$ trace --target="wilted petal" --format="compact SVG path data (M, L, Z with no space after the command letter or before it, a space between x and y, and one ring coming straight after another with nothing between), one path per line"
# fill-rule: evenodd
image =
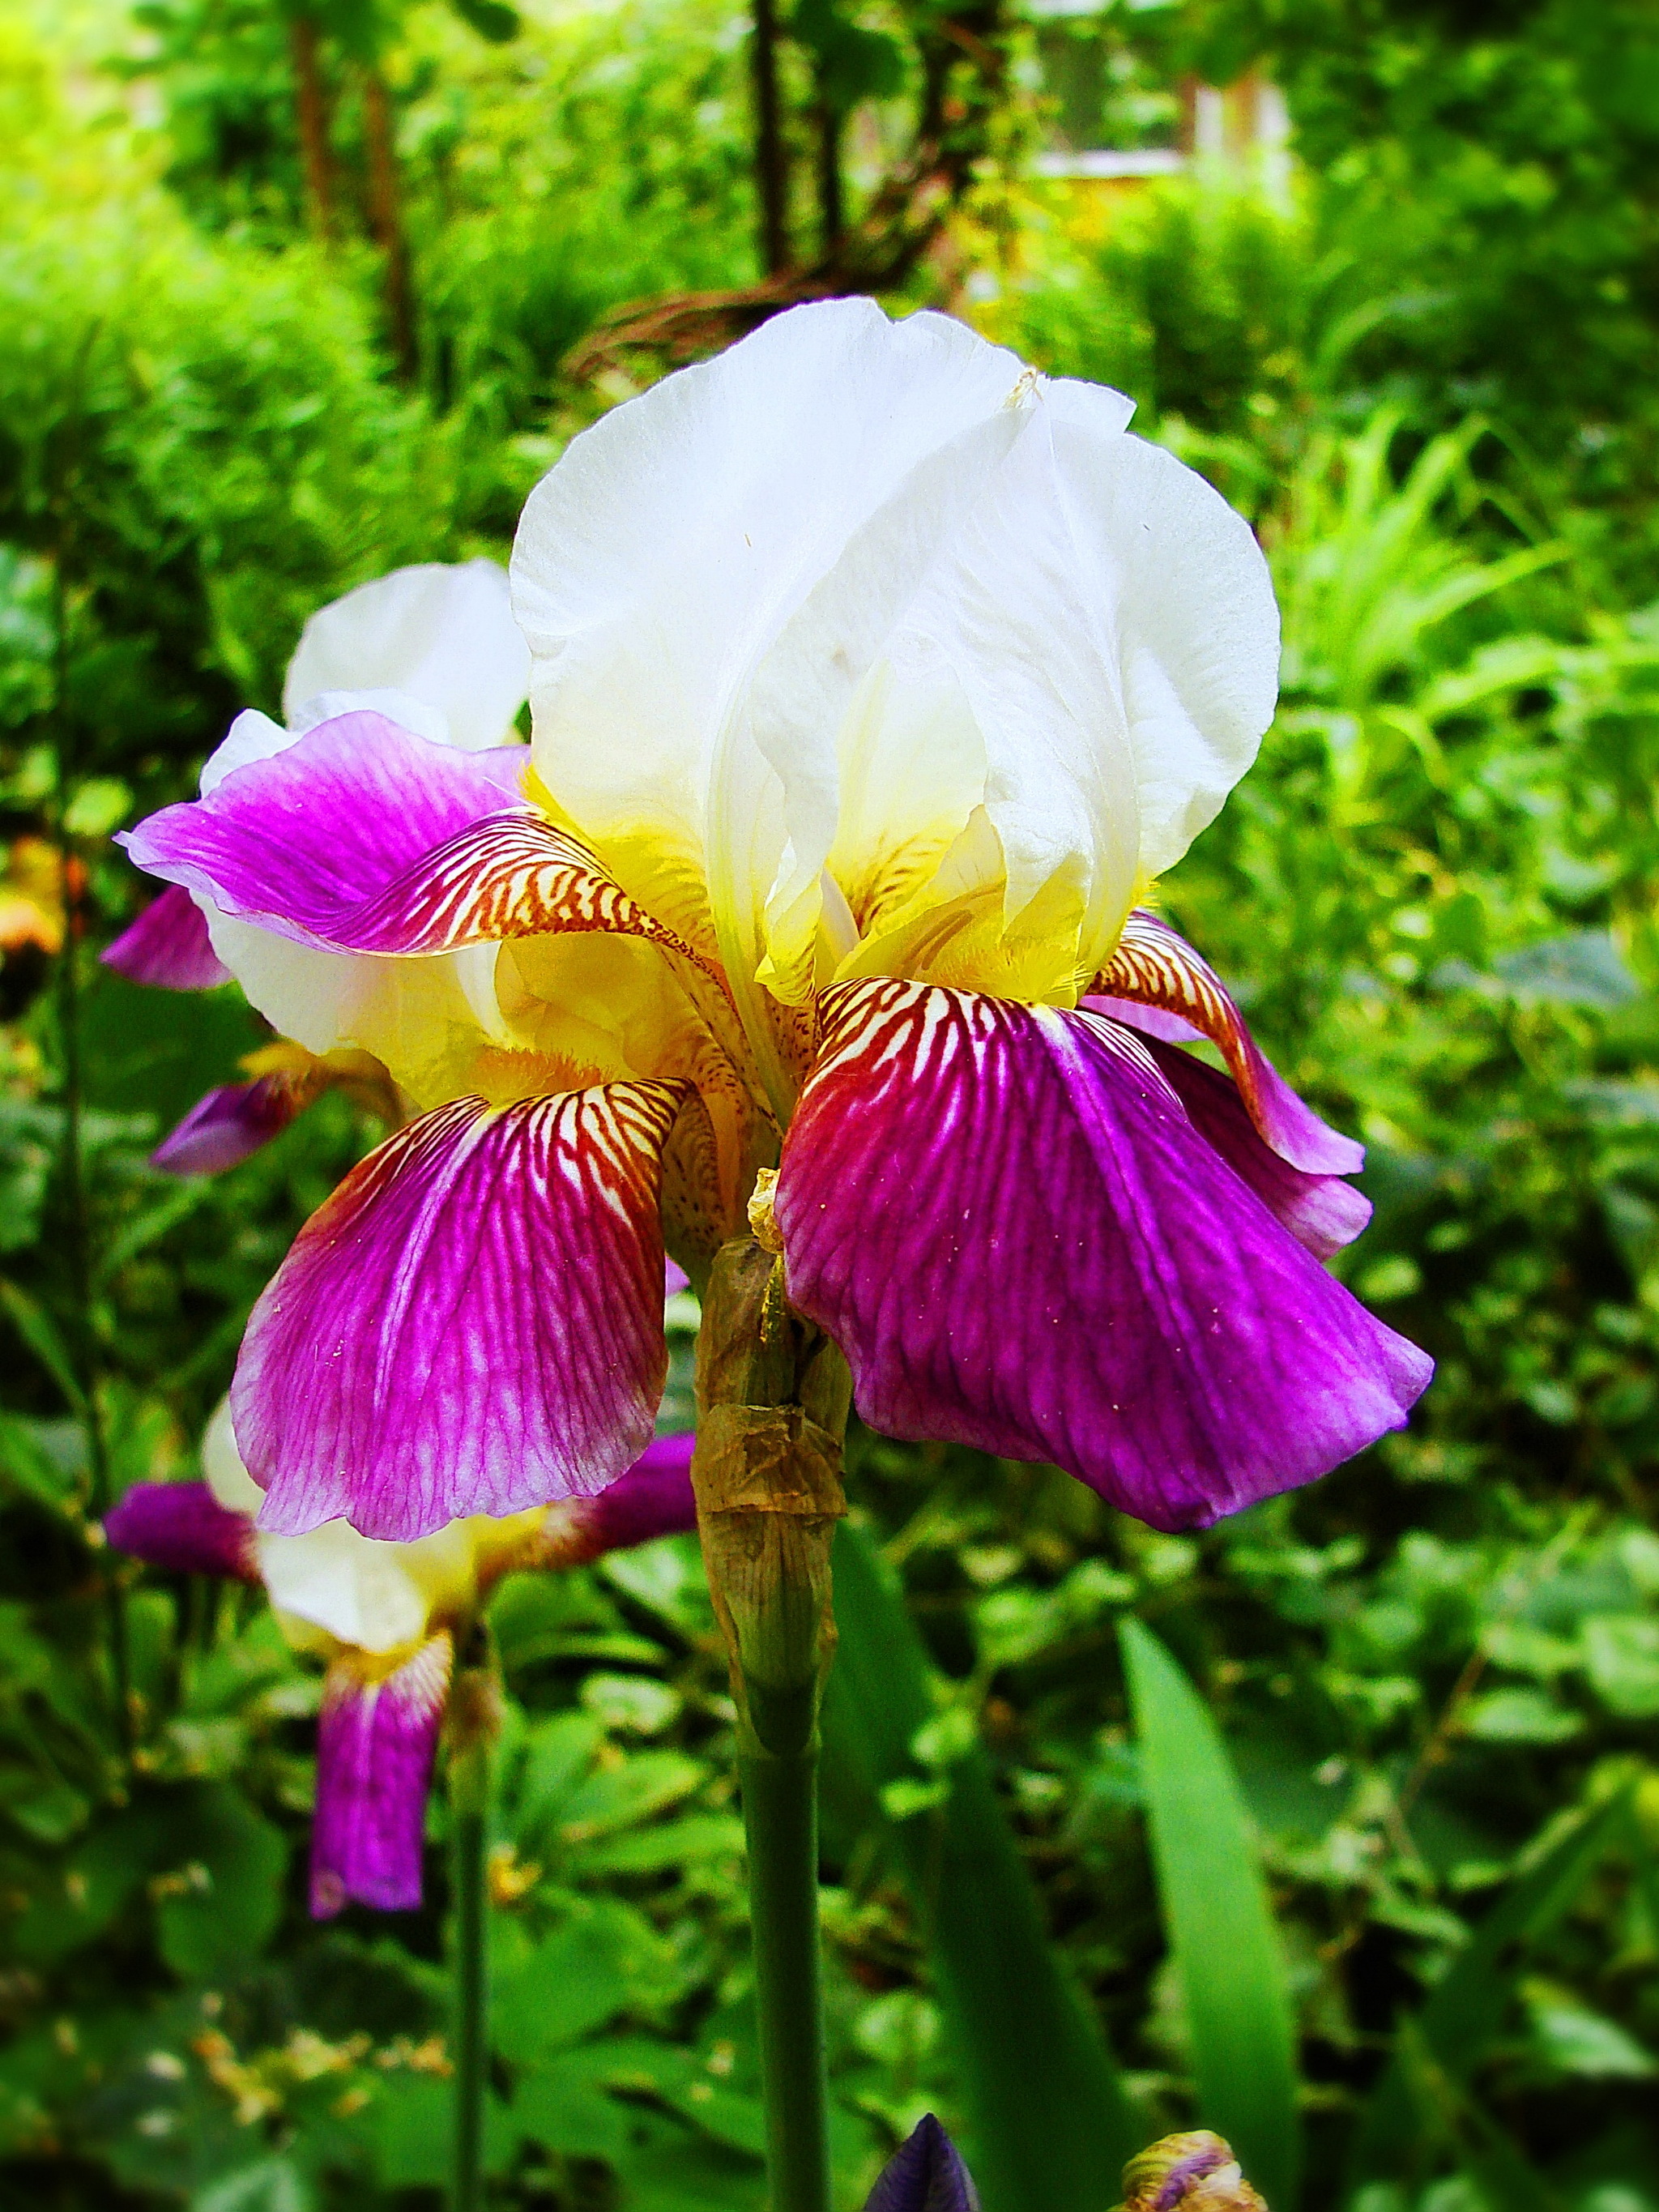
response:
M539 1543L540 1564L560 1567L583 1563L611 1551L633 1547L665 1534L692 1530L696 1527L696 1509L690 1472L695 1439L690 1432L654 1438L634 1465L598 1494L549 1508Z
M218 1087L204 1095L149 1157L151 1166L181 1178L215 1174L240 1164L285 1129L308 1101L308 1095L283 1077L265 1077L251 1083Z
M258 1580L255 1534L250 1519L221 1504L207 1482L143 1482L131 1486L103 1522L105 1536L118 1549L169 1572L204 1574L247 1581Z
M978 2212L979 2199L963 2163L939 2121L927 2113L884 2168L866 2202L866 2212Z
M835 1338L850 1359L860 1412L889 1434L963 1442L1016 1458L1054 1460L1154 1527L1196 1526L1323 1473L1401 1423L1432 1371L1427 1358L1382 1327L1316 1265L1194 1129L1143 1047L1115 1024L914 983L843 986L827 995L824 1047L786 1142L775 1200L793 1300Z
M507 574L497 562L482 557L464 564L428 563L399 568L343 596L309 617L289 668L283 693L285 719L297 725L307 702L325 693L392 689L442 712L449 744L469 751L501 745L510 738L514 720L527 693L530 652L511 612Z
M1186 1109L1192 1124L1284 1225L1318 1259L1328 1259L1352 1242L1364 1228L1373 1212L1370 1200L1341 1176L1310 1175L1291 1166L1266 1144L1255 1128L1235 1083L1227 1076L1152 1032L1146 1036L1146 1048ZM1140 1016L1153 1010L1125 1007L1133 1027L1143 1028Z
M676 1085L621 1083L490 1109L475 1098L454 1102L409 1125L358 1166L307 1224L252 1315L232 1392L236 1434L250 1471L267 1489L261 1527L295 1534L343 1516L366 1535L406 1541L470 1514L508 1515L559 1498L594 1493L628 1466L647 1443L667 1365L662 1309L664 1258L658 1203L660 1150L680 1103Z
M1094 991L1180 1017L1219 1047L1260 1133L1280 1157L1305 1173L1342 1176L1355 1173L1364 1165L1364 1147L1328 1127L1278 1074L1252 1039L1242 1014L1211 966L1175 931L1152 914L1138 910L1130 915L1115 954L1097 981Z
M424 1810L453 1664L452 1638L441 1632L392 1672L380 1670L357 1655L342 1654L329 1668L319 1724L316 1799L311 1855L311 1911L319 1918L333 1917L349 1899L380 1910L412 1910L421 1903Z
M233 980L213 951L205 919L188 890L173 884L152 900L134 921L100 955L101 963L131 981L179 990L206 989Z

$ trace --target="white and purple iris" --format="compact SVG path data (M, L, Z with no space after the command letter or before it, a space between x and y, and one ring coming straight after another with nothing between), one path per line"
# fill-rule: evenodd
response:
M295 1534L339 1516L383 1540L603 1491L646 1447L665 1375L664 1246L697 1277L769 1169L790 1299L846 1353L860 1413L878 1429L1059 1463L1154 1527L1192 1527L1320 1474L1402 1422L1431 1370L1320 1267L1364 1224L1359 1147L1326 1127L1273 1073L1212 971L1146 903L1253 759L1275 702L1278 623L1266 567L1249 529L1197 476L1125 430L1130 404L1103 388L1042 379L954 322L848 301L803 307L617 410L575 441L527 503L513 559L514 608L529 647L532 744L471 743L398 697L324 696L281 729L239 721L192 803L165 809L130 835L131 858L191 896L221 961L279 1030L313 1055L371 1054L410 1116L309 1222L252 1316L231 1398L265 1529ZM514 700L501 647L460 705L500 735ZM1179 1048L1195 1034L1220 1048L1225 1076ZM331 690L302 671L289 695Z
M404 1544L373 1541L338 1521L298 1535L270 1535L254 1526L262 1495L240 1462L227 1403L216 1413L202 1443L203 1481L140 1483L128 1491L104 1523L116 1547L170 1572L212 1575L264 1585L288 1641L325 1662L309 1883L313 1915L331 1917L349 1899L383 1910L410 1909L420 1904L425 1807L456 1651L493 1583L512 1570L565 1568L695 1525L689 1435L655 1439L632 1468L599 1496L535 1510L501 1522L475 1516Z

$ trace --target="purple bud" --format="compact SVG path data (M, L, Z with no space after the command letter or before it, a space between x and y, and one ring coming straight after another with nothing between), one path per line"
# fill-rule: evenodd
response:
M134 1485L105 1518L103 1532L115 1547L169 1572L200 1573L248 1581L258 1579L254 1533L251 1521L220 1504L206 1482L143 1482Z
M979 2212L979 2200L969 2173L941 2124L932 2113L926 2114L881 2173L866 2203L865 2212Z

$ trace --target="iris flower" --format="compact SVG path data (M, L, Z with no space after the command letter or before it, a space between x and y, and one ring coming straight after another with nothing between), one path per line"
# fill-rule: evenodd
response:
M457 750L391 705L352 705L226 765L198 801L162 810L130 835L131 857L198 902L217 955L281 1031L315 1053L365 1049L386 1066L415 1115L349 1176L305 1228L250 1319L231 1397L265 1529L294 1534L339 1516L385 1540L603 1490L645 1449L664 1380L663 1247L698 1278L756 1192L793 1304L846 1354L860 1413L879 1431L1059 1464L1154 1527L1194 1527L1320 1474L1404 1421L1431 1363L1370 1316L1319 1264L1364 1224L1359 1146L1320 1122L1264 1060L1217 975L1152 908L1153 889L1250 765L1274 708L1279 631L1267 567L1248 527L1199 477L1126 430L1130 403L1101 387L1042 378L958 324L848 301L805 306L616 410L576 439L528 501L512 558L514 605L531 651L532 745ZM1218 1047L1226 1074L1180 1048L1195 1033Z
M568 1567L695 1524L689 1435L655 1439L632 1468L599 1496L531 1510L501 1522L473 1516L405 1545L373 1540L338 1521L298 1535L270 1535L254 1526L262 1495L241 1463L227 1401L216 1411L203 1440L204 1481L138 1483L128 1491L104 1523L112 1545L172 1573L203 1573L264 1585L288 1642L325 1662L309 1887L313 1915L331 1917L350 1899L387 1911L419 1905L425 1806L455 1655L493 1583L512 1570Z

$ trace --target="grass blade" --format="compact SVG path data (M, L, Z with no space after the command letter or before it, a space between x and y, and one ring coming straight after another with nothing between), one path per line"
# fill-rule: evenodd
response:
M1097 2212L1116 2197L1115 2178L1142 2136L1097 2020L1062 1972L1047 1939L1037 1898L994 1790L988 1760L975 1745L950 1767L948 1793L936 1808L886 1826L885 1837L925 1923L936 1985L961 2073L972 2130L975 2172L987 2212ZM843 1522L833 1555L839 1644L823 1722L827 1809L865 1833L882 1821L880 1791L894 1781L927 1779L909 1748L917 1731L935 1715L926 1652L894 1583L867 1537Z
M1213 1719L1182 1670L1158 1638L1138 1621L1127 1620L1121 1630L1161 1903L1188 2021L1200 2119L1231 2141L1246 2172L1275 2212L1293 2212L1299 2182L1301 2148L1297 2092L1295 2027L1279 1946L1234 1771Z
M1468 1947L1451 1966L1414 2021L1413 2033L1417 2045L1452 2084L1467 2081L1500 2027L1513 1990L1515 1948L1543 1934L1570 1907L1613 1838L1623 1830L1629 1810L1628 1793L1620 1793L1577 1824L1486 1915ZM1404 2042L1373 2092L1352 2150L1349 2176L1350 2186L1399 2172L1420 2136L1415 2123L1418 2105L1408 2048Z

